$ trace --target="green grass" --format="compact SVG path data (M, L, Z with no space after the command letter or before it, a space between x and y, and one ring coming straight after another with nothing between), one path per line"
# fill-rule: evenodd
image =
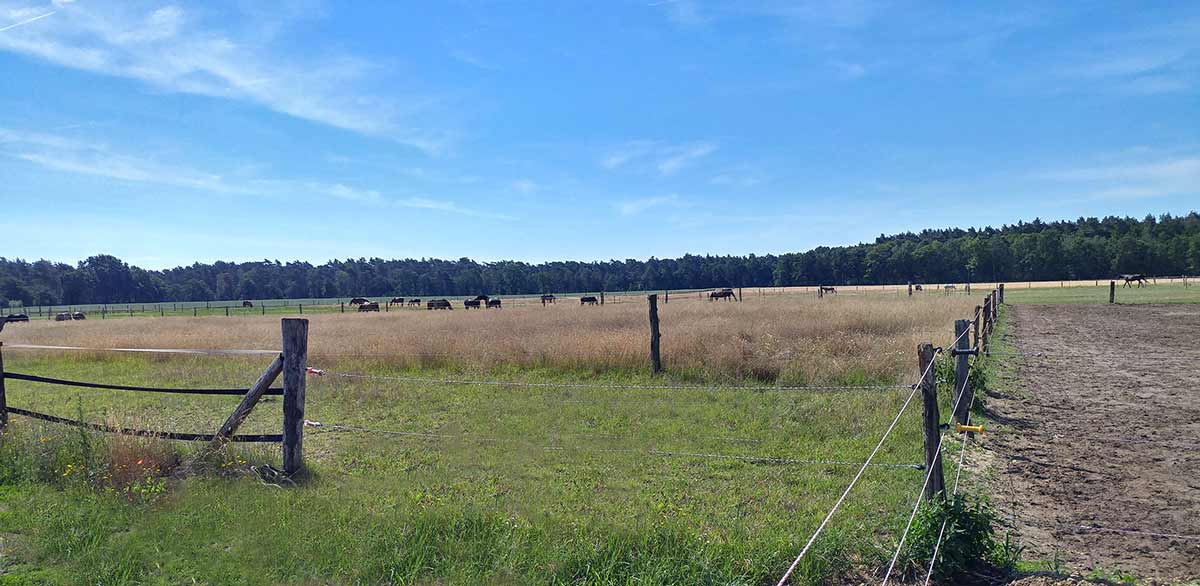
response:
M1103 281L1101 286L1063 287L1050 287L1025 289L1018 287L1006 288L1005 301L1011 304L1104 304L1108 303L1109 285ZM1200 303L1200 282L1186 286L1179 284L1152 284L1142 288L1122 288L1119 282L1116 292L1116 304L1187 304Z
M228 474L248 463L279 463L274 446L235 450L224 475L212 472L170 482L165 493L109 486L86 479L79 461L65 477L66 464L105 453L107 438L91 435L85 451L76 431L15 417L0 450L0 584L172 584L192 582L212 584L478 584L771 584L788 565L857 470L854 466L755 463L728 459L654 455L656 451L862 461L907 396L906 390L825 392L632 390L457 386L328 377L309 379L306 417L326 423L410 432L436 432L439 436L306 432L305 451L313 476L294 490L264 486L246 474ZM908 468L872 468L862 479L804 564L797 583L813 583L886 564L923 476ZM67 389L9 380L8 404L65 416L142 427L205 432L215 429L237 402L232 398ZM7 352L5 369L71 379L147 385L216 386L249 384L266 363L260 358ZM914 464L922 459L919 399L913 403L876 461ZM276 432L282 415L279 398L267 398L246 423L242 432ZM442 376L456 372L396 372L380 363L340 364L339 369L381 375ZM588 373L521 371L524 381L563 382L590 378ZM661 382L633 373L608 373L610 383ZM942 410L949 413L949 389L944 390Z

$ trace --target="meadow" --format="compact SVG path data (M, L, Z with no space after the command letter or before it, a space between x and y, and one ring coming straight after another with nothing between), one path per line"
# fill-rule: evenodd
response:
M175 442L116 439L14 417L0 450L0 577L13 583L406 584L526 583L755 584L773 582L798 552L909 395L919 341L947 345L955 318L968 317L978 295L748 297L744 303L673 302L661 306L665 375L648 375L646 306L629 302L592 308L567 305L476 311L312 315L309 364L329 372L309 378L306 418L325 424L306 432L305 453L311 476L294 489L265 486L246 470L250 464L278 463L277 446L232 447L186 476L177 467L196 448ZM270 356L210 356L17 349L15 343L98 347L277 348L280 320L262 316L240 319L187 317L10 325L3 331L5 370L65 378L123 384L190 386L249 385ZM870 572L886 562L921 480L920 400L906 411L892 436L801 569L797 584ZM211 432L233 408L234 399L63 388L8 380L8 404L63 416L145 428ZM279 398L267 397L243 427L245 433L277 433L282 418ZM483 379L512 382L504 386L445 383ZM800 389L780 385L850 386Z
M1108 282L1103 282L1099 285L1089 283L1072 285L1068 283L1058 287L1025 288L1006 285L1006 302L1016 304L1104 304L1108 302L1109 286ZM1117 304L1159 304L1200 303L1200 280L1190 279L1186 285L1181 282L1167 283L1163 281L1140 288L1135 287L1127 288L1122 287L1121 282L1117 284L1115 299Z

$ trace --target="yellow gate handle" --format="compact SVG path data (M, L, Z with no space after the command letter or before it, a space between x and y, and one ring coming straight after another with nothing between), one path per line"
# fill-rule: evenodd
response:
M968 432L982 434L984 433L984 429L982 425L978 425L974 426L970 425L956 424L956 433Z

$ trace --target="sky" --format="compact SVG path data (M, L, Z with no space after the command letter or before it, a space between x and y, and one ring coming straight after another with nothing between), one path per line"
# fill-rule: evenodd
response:
M684 254L767 254L870 241L884 233L1109 215L1179 214L1200 208L1200 2L946 2L699 0L504 2L140 2L0 0L0 257L71 261L106 252L148 269L224 260L439 257L529 261L673 258Z

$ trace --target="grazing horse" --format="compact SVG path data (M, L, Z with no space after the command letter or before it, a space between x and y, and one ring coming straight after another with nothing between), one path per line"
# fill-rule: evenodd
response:
M541 302L544 306L548 303L555 304L556 297L552 294L545 294L541 296Z
M581 305L595 305L598 303L598 299L594 296L582 296L580 299Z
M412 306L418 306L422 303L420 298L412 298L407 301L407 305Z
M836 294L837 292L835 287L831 286L820 286L819 288L821 293L829 293Z
M380 312L379 304L376 302L369 302L365 303L359 304L358 309L359 312Z
M359 305L368 303L372 302L370 300L362 297L353 297L349 302L350 305Z
M251 301L247 300L243 300L241 304L242 308L249 307L254 307L254 305Z
M914 289L917 291L923 291L923 288L921 284L918 284L914 286Z
M481 305L481 301L477 299L467 299L463 301L464 305L464 308L468 310L473 308L475 309L479 309Z
M956 290L956 285L950 284L948 284L943 286L944 291L948 292Z
M723 299L727 301L736 300L736 296L731 288L722 288L710 292L709 299L710 301L714 300Z
M1148 284L1145 276L1141 274L1125 274L1120 276L1124 281L1123 288L1127 287L1132 288L1131 283L1137 283L1137 287L1141 288Z
M78 311L71 314L72 319L75 320L86 320L86 315L82 312L78 312Z
M392 304L399 305L404 305L405 303L405 298L401 297L395 297L391 299L391 301L387 304L392 305Z
M500 298L494 298L486 301L486 308L495 308L500 309L502 306L502 302Z
M427 310L443 309L448 310L452 310L452 307L449 301L445 299L435 299L427 302Z
M73 316L69 313L64 312L55 314L55 321L71 321Z

